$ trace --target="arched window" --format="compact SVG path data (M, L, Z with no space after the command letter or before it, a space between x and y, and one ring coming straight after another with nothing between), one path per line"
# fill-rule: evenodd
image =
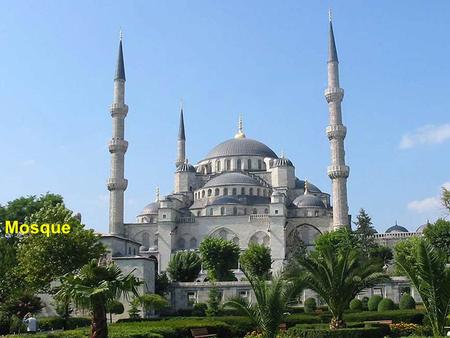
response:
M190 241L189 245L190 249L194 249L197 248L197 241L195 237L192 237L190 240Z
M205 196L205 191L203 189L202 194L202 198L206 197Z
M247 215L247 209L245 208L243 209L244 215Z
M241 195L245 195L245 189L243 186L241 189Z
M251 159L248 159L247 162L247 166L249 170L252 168L252 163Z
M216 161L215 165L216 163L216 172L220 172L221 168L221 164L220 161Z
M225 169L228 171L232 170L231 169L231 160L227 159L225 162Z
M241 170L242 168L241 160L239 158L237 161L236 168L237 170Z
M225 207L221 207L220 210L221 215L225 215Z
M221 193L220 192L219 188L216 188L215 191L215 196L217 196Z
M224 196L228 195L228 188L224 188L223 191L223 195L226 195Z
M213 216L213 208L210 208L209 211L209 216Z
M237 215L237 207L233 207L233 215Z
M253 214L257 214L257 209L255 208L253 208L252 212Z
M262 168L262 160L258 160L258 170L261 170Z
M266 197L266 191L267 190L263 189L263 196Z
M150 244L150 238L149 233L145 232L142 235L142 244L145 248L149 248Z
M264 211L265 214L268 214L269 213L269 209L267 208L265 208Z
M178 248L179 249L185 249L185 242L184 238L179 238L177 242Z
M208 196L209 198L212 194L212 190L210 189L208 189Z
M260 188L257 188L257 192L256 195L259 196L260 196Z
M319 212L317 209L315 212L315 217L318 217L319 216Z
M237 193L237 189L236 188L232 188L232 195L236 195Z
M249 195L252 196L253 194L253 188L249 188Z
M220 230L219 234L218 235L220 238L225 239L227 238L227 232L224 230Z

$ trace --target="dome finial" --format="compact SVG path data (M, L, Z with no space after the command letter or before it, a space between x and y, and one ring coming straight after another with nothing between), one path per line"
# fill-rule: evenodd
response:
M309 194L308 184L308 180L306 178L305 180L304 189L304 193L305 195Z
M155 202L159 202L160 198L160 190L158 185L156 188L156 197Z
M238 132L239 133L235 134L235 138L238 139L245 138L245 135L243 131L243 119L242 114L239 114L238 127Z

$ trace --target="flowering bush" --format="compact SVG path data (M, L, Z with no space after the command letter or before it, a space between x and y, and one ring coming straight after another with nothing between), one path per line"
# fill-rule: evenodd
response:
M394 323L389 325L390 327L392 337L402 337L406 336L415 335L415 334L419 335L423 334L424 330L424 328L420 325L412 323L398 322L400 323Z

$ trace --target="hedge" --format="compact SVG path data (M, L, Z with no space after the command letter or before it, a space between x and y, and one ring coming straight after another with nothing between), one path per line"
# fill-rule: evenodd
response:
M399 303L399 308L403 310L404 309L415 309L416 305L416 303L413 297L410 295L406 293L402 295L402 296Z
M378 306L379 302L383 299L382 297L378 295L371 296L368 302L368 310L371 311L377 311Z
M348 328L341 329L335 330L331 330L328 328L320 328L306 329L302 327L296 327L290 328L284 336L287 338L354 338L382 338L389 334L389 327L387 326L370 327Z
M350 310L355 310L362 311L363 309L363 304L361 300L357 299L353 299L352 301L351 299L349 306Z
M396 309L395 308L395 305L393 301L392 300L388 298L384 298L378 303L377 310L379 312L387 311Z
M59 317L42 317L38 319L38 326L40 330L45 331L49 331L63 329L70 330L78 328L90 326L91 324L91 319L78 317L73 317L66 319Z

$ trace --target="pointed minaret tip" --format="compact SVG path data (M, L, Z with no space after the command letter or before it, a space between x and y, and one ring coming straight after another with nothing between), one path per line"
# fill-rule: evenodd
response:
M304 195L310 194L309 193L309 188L308 181L309 180L305 179L304 190Z
M184 119L183 104L183 100L181 100L180 103L180 116L179 127L178 140L186 140L185 133Z
M238 126L238 131L235 135L236 140L237 139L241 139L246 137L244 132L243 129L243 119L242 114L239 115Z
M332 18L331 9L329 9L329 45L328 58L328 62L338 62L338 59L336 47L334 35L332 22Z
M158 185L156 188L156 195L155 202L159 202L160 200L160 190Z
M119 41L119 47L117 63L116 68L115 80L126 80L125 73L124 61L123 52L123 48L122 44L123 40L123 34L122 30L120 30Z

